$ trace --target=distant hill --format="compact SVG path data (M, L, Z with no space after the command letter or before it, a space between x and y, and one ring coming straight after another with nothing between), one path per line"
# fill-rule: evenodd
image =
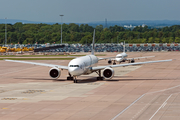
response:
M87 22L89 23L76 23L79 24L88 24L94 27L98 25L104 25L102 26L106 27L117 25L119 26L130 25L136 26L140 25L145 24L151 27L162 27L176 25L180 25L180 21L178 20L124 20L122 21L107 21L107 26L105 26L105 21ZM33 21L23 20L11 19L7 19L7 23L10 24L15 24L16 22L29 23L37 24L42 23L51 24L55 24L55 22L43 22ZM5 19L0 19L0 24L4 24L5 23ZM65 23L68 24L70 23ZM61 24L60 22L59 24Z
M56 24L52 22L47 23L49 22L45 22L33 21L23 20L11 19L7 19L6 22L9 24L14 24L18 22L22 22L23 24L30 23L37 24L41 23L52 24ZM6 19L0 19L0 24L5 24L5 20Z
M9 24L15 24L16 22L29 23L35 23L37 22L25 20L21 20L11 19L7 19L6 22ZM4 24L5 22L5 19L0 19L0 24Z
M176 20L125 20L123 21L107 21L107 27L116 25L120 26L129 25L137 26L140 25L145 24L149 26L169 26L176 25L180 25L180 21ZM98 22L90 22L87 24L94 26L100 25L100 24L104 26L105 26L105 21L100 21Z

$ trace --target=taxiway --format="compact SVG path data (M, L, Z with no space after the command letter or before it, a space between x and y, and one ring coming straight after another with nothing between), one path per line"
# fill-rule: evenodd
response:
M167 120L171 119L175 120L179 120L180 108L180 52L135 52L133 53L129 53L128 57L157 56L153 58L143 59L137 61L145 61L169 59L174 59L172 62L158 63L134 66L115 68L115 76L112 80L104 81L96 81L96 74L90 74L92 75L78 77L80 83L74 83L66 80L67 71L63 70L59 80L53 80L49 77L48 72L50 68L46 67L17 63L6 62L2 60L0 62L0 120L53 120L57 119L60 120L130 120ZM54 64L67 65L69 61L67 60L38 60L38 62ZM100 61L98 65L108 65L107 60ZM105 57L114 56L118 53L107 53L107 56L102 56Z

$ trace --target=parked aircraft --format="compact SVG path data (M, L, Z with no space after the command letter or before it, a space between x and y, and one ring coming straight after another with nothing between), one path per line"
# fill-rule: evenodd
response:
M140 59L145 58L156 57L154 56L149 56L139 57L131 58L127 58L128 56L128 54L126 54L125 49L125 43L124 41L123 49L123 53L117 54L116 57L113 58L112 56L108 61L109 64L113 63L111 62L114 61L113 64L114 65L116 65L116 62L120 62L118 63L129 61L129 63L134 63L135 61L135 59Z
M92 51L91 55L88 55L80 57L74 59L69 62L68 66L57 65L41 63L31 62L22 61L12 60L4 60L7 61L12 62L23 63L37 65L51 67L50 71L49 69L49 74L51 78L56 79L58 79L59 78L61 74L61 70L68 70L69 75L67 78L67 80L74 80L74 83L77 83L77 81L76 77L82 75L87 75L92 73L95 72L98 74L97 80L109 79L113 78L114 74L114 72L113 68L116 67L120 67L133 65L137 65L150 63L165 62L172 61L171 59L169 60L148 61L146 62L130 63L125 64L111 65L101 66L97 66L99 60L103 60L105 58L99 58L94 55L94 47L95 33L95 29L94 31L93 40ZM101 77L101 72L103 69L102 75Z

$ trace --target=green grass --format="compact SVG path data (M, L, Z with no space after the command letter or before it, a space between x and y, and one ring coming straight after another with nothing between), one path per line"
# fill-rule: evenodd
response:
M1 57L49 57L47 56L52 57L50 56L54 57L63 56L67 57L65 56L70 56L72 55L2 55L4 56L0 56Z
M49 57L47 56L52 57L50 56L54 57L63 56L61 57L65 56L63 57L72 56L78 56L76 57L81 56L85 56L83 55L16 55L18 56L14 55L3 55L1 56L0 54L0 58L3 57ZM94 54L97 56L106 56L106 54Z
M97 56L106 56L106 54L94 54Z
M72 60L74 58L7 58L10 60ZM0 58L0 60L4 60L4 58Z

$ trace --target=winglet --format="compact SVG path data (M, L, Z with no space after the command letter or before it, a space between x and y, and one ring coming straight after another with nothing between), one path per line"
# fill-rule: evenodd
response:
M94 31L93 37L92 48L92 53L90 54L94 55L94 51L95 43L95 28Z

